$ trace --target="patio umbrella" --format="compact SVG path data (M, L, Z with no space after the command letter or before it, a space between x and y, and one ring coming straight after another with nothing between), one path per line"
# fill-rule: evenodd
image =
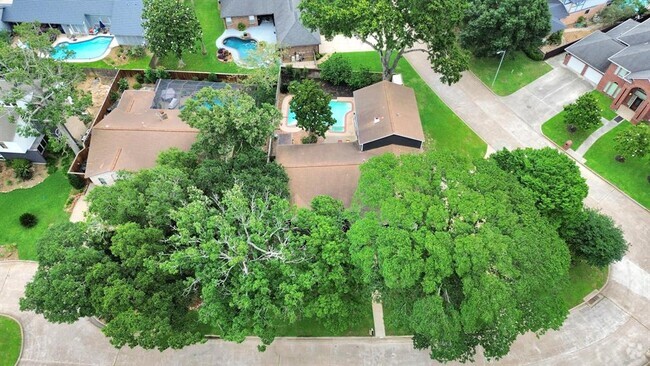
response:
M170 100L174 98L176 94L174 89L172 88L168 88L164 90L163 90L161 94L161 96L162 100L166 101Z
M104 29L105 27L105 25L100 19L99 22L100 29Z

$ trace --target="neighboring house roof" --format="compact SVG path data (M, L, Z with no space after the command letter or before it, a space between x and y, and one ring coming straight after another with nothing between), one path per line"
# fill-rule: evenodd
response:
M624 49L625 45L612 38L608 35L600 31L596 31L574 44L566 48L567 52L575 56L589 65L604 73L610 64L609 57L614 54Z
M421 124L417 103L413 89L387 81L382 81L370 86L354 91L357 135L359 144L364 144L393 135L405 137L424 142L424 135Z
M276 145L276 162L282 165L289 177L289 186L292 202L301 207L308 207L315 196L322 195L328 195L342 201L345 206L349 206L355 193L360 175L359 165L374 156L390 152L398 155L406 153L417 153L421 150L397 145L391 145L366 151L359 151L358 146L354 141L349 143L331 143L296 145Z
M299 0L221 0L221 14L222 18L231 17L236 17L268 15L273 15L275 24L278 43L285 46L299 46L316 45L320 44L320 34L317 32L312 32L303 26L300 20L300 13L298 9Z
M617 37L620 41L628 45L632 46L650 42L650 20L647 20L630 29L621 35Z
M122 170L135 171L146 168L154 167L159 153L172 147L188 150L195 141L198 131L180 120L179 115L180 110L159 110L150 108L155 94L155 91L131 90L125 90L116 109L109 114L93 127L86 168L85 177L90 177L105 173ZM167 115L167 119L161 119L158 114L162 111Z
M548 0L548 4L551 15L551 33L553 33L566 28L565 24L561 20L568 16L569 14L566 9L564 5L558 0Z
M4 10L2 17L3 22L29 22L38 21L42 23L61 24L83 24L86 15L111 16L111 32L116 35L133 35L142 36L143 30L141 26L142 0L14 0L13 4Z

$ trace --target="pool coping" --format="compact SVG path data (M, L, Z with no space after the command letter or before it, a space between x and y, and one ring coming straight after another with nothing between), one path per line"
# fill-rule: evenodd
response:
M344 130L341 132L336 132L328 130L326 133L326 140L327 136L340 137L348 136L352 134L356 134L354 130L354 122L353 118L356 108L353 97L338 97L331 100L343 102L348 102L352 104L352 109L344 115L345 123ZM286 95L283 99L281 105L281 111L282 117L279 129L283 132L291 133L304 131L300 127L294 126L288 126L289 104L294 95Z
M69 39L67 35L63 35L57 38L52 45L53 48L60 44L64 43L73 44L91 40L98 37L108 37L112 38L105 52L100 56L95 58L83 59L66 59L62 61L73 63L84 63L93 62L101 60L105 58L109 55L113 48L119 46L115 36L111 34L100 34L96 35L91 35L78 37L76 40Z

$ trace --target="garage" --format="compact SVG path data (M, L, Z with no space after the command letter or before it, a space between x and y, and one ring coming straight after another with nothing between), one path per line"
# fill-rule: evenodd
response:
M584 75L585 78L597 86L600 81L603 75L601 73L594 69L590 67L588 67Z
M569 68L579 74L581 74L585 66L585 63L576 58L572 56L569 60L567 64L568 68Z

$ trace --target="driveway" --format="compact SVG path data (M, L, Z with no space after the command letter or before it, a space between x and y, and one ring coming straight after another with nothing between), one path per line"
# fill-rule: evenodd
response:
M563 110L564 105L571 103L584 93L594 89L592 84L562 65L563 54L550 59L548 63L553 66L553 70L509 96L502 97L502 101L525 122L534 127L536 131L541 131L541 125L556 114Z

